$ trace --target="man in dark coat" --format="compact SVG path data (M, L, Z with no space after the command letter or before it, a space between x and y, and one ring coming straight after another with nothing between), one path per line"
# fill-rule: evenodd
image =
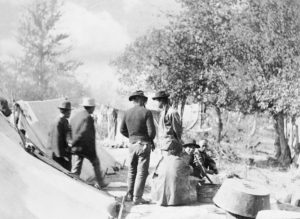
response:
M189 154L189 164L192 166L193 170L193 176L197 177L204 180L205 174L218 174L218 170L215 162L206 152L207 146L207 140L201 140L198 145L194 139L189 139L183 147L184 147L187 154Z
M121 123L120 131L125 137L129 138L130 145L129 146L129 156L128 187L127 200L129 201L133 200L133 204L143 204L150 203L142 198L146 181L148 174L149 165L151 149L154 149L153 139L155 138L156 133L153 118L151 111L145 108L145 104L148 98L144 95L143 91L136 91L129 97L129 101L133 101L134 107L126 111Z
M48 143L52 150L52 156L53 160L69 171L71 170L71 155L68 151L69 147L68 145L68 141L70 141L71 136L71 132L68 120L71 114L71 103L68 101L63 101L59 107L58 107L60 111L60 115L58 119L52 124L51 129L49 133L49 136Z
M5 117L9 117L11 114L12 113L8 105L8 102L5 98L1 97L0 98L0 112L2 112L2 113Z
M94 121L92 115L95 109L95 100L92 98L85 98L82 105L84 108L72 117L70 122L71 126L72 134L72 153L75 153L72 157L72 168L71 172L79 176L81 172L83 160L85 158L89 160L92 163L97 181L100 189L108 185L105 183L101 172L100 163L96 153L96 134L95 130Z

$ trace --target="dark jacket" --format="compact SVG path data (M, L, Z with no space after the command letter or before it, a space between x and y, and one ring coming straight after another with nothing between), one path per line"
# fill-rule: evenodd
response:
M8 105L8 102L5 98L1 97L0 98L0 110L3 114L3 115L7 117L11 115L12 112L11 111Z
M203 166L205 169L205 171L209 171L206 173L217 174L218 174L218 172L215 161L204 151L202 152L195 152L193 155L191 161L190 159L190 164L193 168L194 172L193 175L201 178L204 177Z
M125 114L122 120L120 130L121 134L128 138L129 138L130 143L134 143L138 141L143 141L152 142L155 137L156 133L155 127L154 125L153 116L150 110L148 110L144 107L140 106L134 106L134 107L125 112Z
M48 142L49 146L52 150L53 154L57 157L69 157L69 154L67 153L68 145L68 141L70 138L71 132L68 120L64 117L60 117L52 124L51 129L49 133L49 137Z
M72 132L72 147L79 149L77 150L73 150L79 152L86 155L93 155L96 153L95 128L94 124L94 120L90 114L85 110L82 110L76 113L71 119L70 123Z

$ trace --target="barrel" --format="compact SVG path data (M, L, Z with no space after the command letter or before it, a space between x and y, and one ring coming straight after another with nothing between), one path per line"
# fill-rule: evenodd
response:
M219 184L204 184L202 185L197 185L197 201L201 203L213 203L212 198L213 200L213 198L217 192L221 185Z

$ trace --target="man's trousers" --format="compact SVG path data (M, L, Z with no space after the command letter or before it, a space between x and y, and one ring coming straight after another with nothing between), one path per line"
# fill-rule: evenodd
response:
M97 182L98 182L99 186L103 186L104 184L104 180L101 171L100 162L96 154L92 155L87 155L79 154L81 155L75 154L77 155L72 155L72 168L71 173L75 174L79 176L81 172L83 161L84 158L88 159L91 163L93 166Z
M129 160L128 181L128 194L132 196L132 197L141 198L143 195L145 185L147 176L148 176L148 172L150 159L151 148L151 144L147 142L140 142L141 141L129 145Z

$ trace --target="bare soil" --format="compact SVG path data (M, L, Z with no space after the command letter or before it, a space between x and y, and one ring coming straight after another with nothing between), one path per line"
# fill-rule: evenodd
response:
M273 152L273 137L272 130L260 129L256 135L245 143L245 141L238 141L230 146L240 159L236 161L229 161L218 157L216 161L220 172L217 176L210 176L215 183L221 184L226 177L233 174L239 175L241 178L261 184L270 192L271 202L272 208L277 208L276 204L277 200L284 200L288 194L295 190L300 189L300 175L299 170L290 168L283 168L272 158ZM216 207L212 204L205 204L197 203L188 206L170 207L162 207L154 204L133 206L131 203L126 202L122 218L136 219L137 218L166 218L178 219L195 218L220 219L226 218L224 211ZM106 179L111 183L107 191L116 196L122 196L126 193L127 163L123 161L127 158L128 149L124 148L115 149L108 148L109 153L118 161L125 164L124 169L120 170L114 175L109 175ZM147 180L144 198L150 198L151 175L159 157L158 152L153 152L151 156L150 169L150 174ZM249 148L249 145L254 145L258 142L261 143L255 148Z

